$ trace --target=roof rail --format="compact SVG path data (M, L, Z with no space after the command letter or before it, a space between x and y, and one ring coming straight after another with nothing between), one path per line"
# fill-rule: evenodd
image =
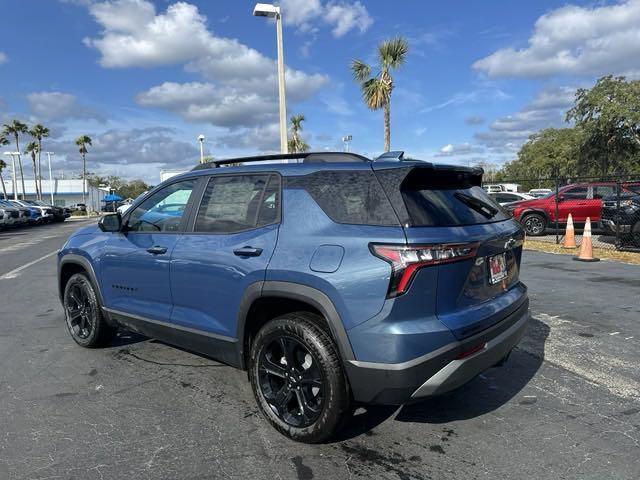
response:
M285 153L276 154L226 159L216 160L200 164L193 168L192 171L212 168L216 168L227 165L250 163L267 161L284 160L300 160L304 163L327 163L350 162L370 162L370 159L358 154L347 152L306 152L302 153Z
M400 161L404 160L404 151L390 151L382 154L375 159L375 161Z

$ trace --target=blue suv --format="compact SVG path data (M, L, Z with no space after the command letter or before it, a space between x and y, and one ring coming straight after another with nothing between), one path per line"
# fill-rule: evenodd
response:
M400 151L373 160L351 153L287 154L227 160L201 165L189 172L167 180L142 197L124 214L103 215L98 225L82 228L71 236L58 254L58 283L70 335L80 346L91 347L106 344L119 326L247 370L256 401L267 420L280 432L300 442L321 442L334 435L358 404L405 404L455 389L488 368L503 363L522 336L529 318L527 288L518 280L524 234L521 226L481 189L482 169L440 165L405 158Z

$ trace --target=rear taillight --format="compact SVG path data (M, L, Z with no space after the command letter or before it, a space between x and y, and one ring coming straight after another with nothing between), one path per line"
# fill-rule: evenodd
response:
M416 272L421 268L428 266L454 262L475 257L479 243L467 243L465 244L446 244L411 246L376 244L371 244L370 249L374 255L388 262L391 266L392 272L387 298L393 298L403 294L407 291Z

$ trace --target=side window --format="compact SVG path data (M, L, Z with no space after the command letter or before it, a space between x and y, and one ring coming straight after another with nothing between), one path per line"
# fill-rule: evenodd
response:
M566 199L571 200L582 200L587 198L587 187L576 187L568 190L562 193Z
M365 225L398 225L398 220L385 194L372 171L322 171L298 177L287 177L287 188L302 188L306 190L325 213L335 222L339 223Z
M196 218L194 232L223 233L235 233L279 222L280 200L280 181L277 175L259 174L261 175L227 175L212 177L207 186Z
M608 185L593 186L594 191L593 195L594 199L600 199L608 197L616 196L616 186Z
M185 209L197 179L190 179L184 181L171 184L153 194L133 210L127 221L127 231L161 232L167 232L178 231L182 218Z

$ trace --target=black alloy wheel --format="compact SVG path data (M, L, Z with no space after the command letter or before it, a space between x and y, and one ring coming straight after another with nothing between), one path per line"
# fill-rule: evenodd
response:
M117 330L108 324L103 315L98 298L91 282L85 273L79 273L72 275L65 286L63 298L66 322L68 330L75 342L84 347L95 347L107 344Z
M263 325L252 340L248 361L249 377L256 401L263 415L277 431L294 440L307 443L319 443L327 440L336 434L353 414L351 394L338 349L323 318L313 313L301 311L288 313L269 321Z
M272 411L282 420L289 425L300 428L308 427L319 418L324 402L324 383L318 360L313 355L301 342L292 337L283 335L275 338L263 347L259 356L258 371L260 388L265 399Z

